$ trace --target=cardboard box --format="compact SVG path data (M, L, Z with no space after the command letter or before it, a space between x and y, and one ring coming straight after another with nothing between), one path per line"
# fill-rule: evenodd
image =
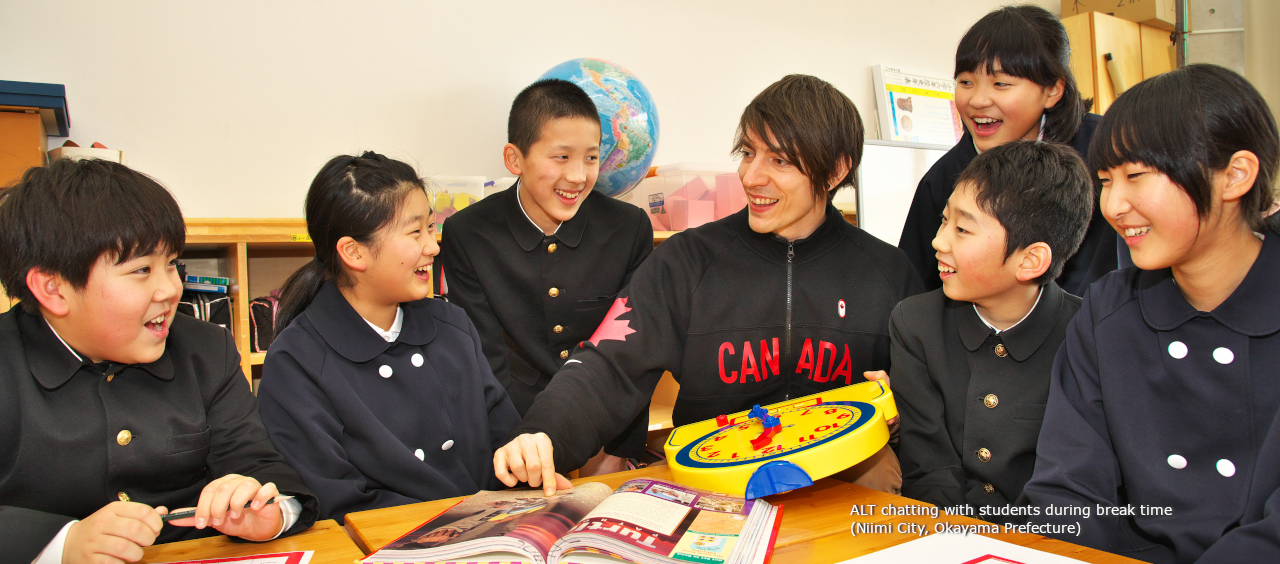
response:
M1065 18L1093 11L1103 13L1134 22L1166 30L1174 30L1177 21L1176 0L1061 0L1061 17Z
M16 111L0 111L0 189L14 185L29 168L43 166L45 162L45 151L47 147L47 139L46 130L40 114L33 109L14 108Z
M86 147L57 147L48 152L50 161L60 158L66 158L76 160L94 158L118 163L127 165L127 159L123 151L110 149Z

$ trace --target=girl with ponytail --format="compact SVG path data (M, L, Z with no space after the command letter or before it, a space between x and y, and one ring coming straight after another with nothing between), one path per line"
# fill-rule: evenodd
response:
M492 467L492 453L520 418L482 353L477 331L460 307L429 298L431 265L439 251L433 214L423 182L410 165L370 152L332 158L313 180L305 202L308 230L316 249L316 257L293 274L283 288L278 335L267 354L259 394L261 415L277 448L320 498L320 519L342 518L346 513L462 495L498 486Z

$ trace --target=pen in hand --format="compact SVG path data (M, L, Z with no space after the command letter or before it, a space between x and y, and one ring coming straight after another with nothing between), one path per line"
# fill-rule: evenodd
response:
M161 516L162 522L168 522L172 520L184 519L185 518L194 517L196 510L191 510L172 513ZM280 502L289 499L293 499L294 496L284 495L286 496L277 496L266 502L264 506ZM244 509L248 509L252 506L252 501L244 504Z

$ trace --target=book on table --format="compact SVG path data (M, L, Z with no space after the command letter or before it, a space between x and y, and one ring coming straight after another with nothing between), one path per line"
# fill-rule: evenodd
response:
M690 488L664 480L638 479L626 482L613 491L601 483L587 483L547 498L538 490L479 492L365 558L365 564L440 562L531 562L535 564L630 562L640 564L687 563L714 564L760 564L768 561L781 519L782 508L758 499L754 500Z

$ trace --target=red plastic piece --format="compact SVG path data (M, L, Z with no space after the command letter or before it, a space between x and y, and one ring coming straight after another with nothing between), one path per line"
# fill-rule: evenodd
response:
M716 423L718 427L723 427L729 424L728 416L723 414L716 417Z
M778 434L781 429L781 425L777 425L770 427L766 427L759 437L750 441L754 450L758 450L770 444L773 436Z

